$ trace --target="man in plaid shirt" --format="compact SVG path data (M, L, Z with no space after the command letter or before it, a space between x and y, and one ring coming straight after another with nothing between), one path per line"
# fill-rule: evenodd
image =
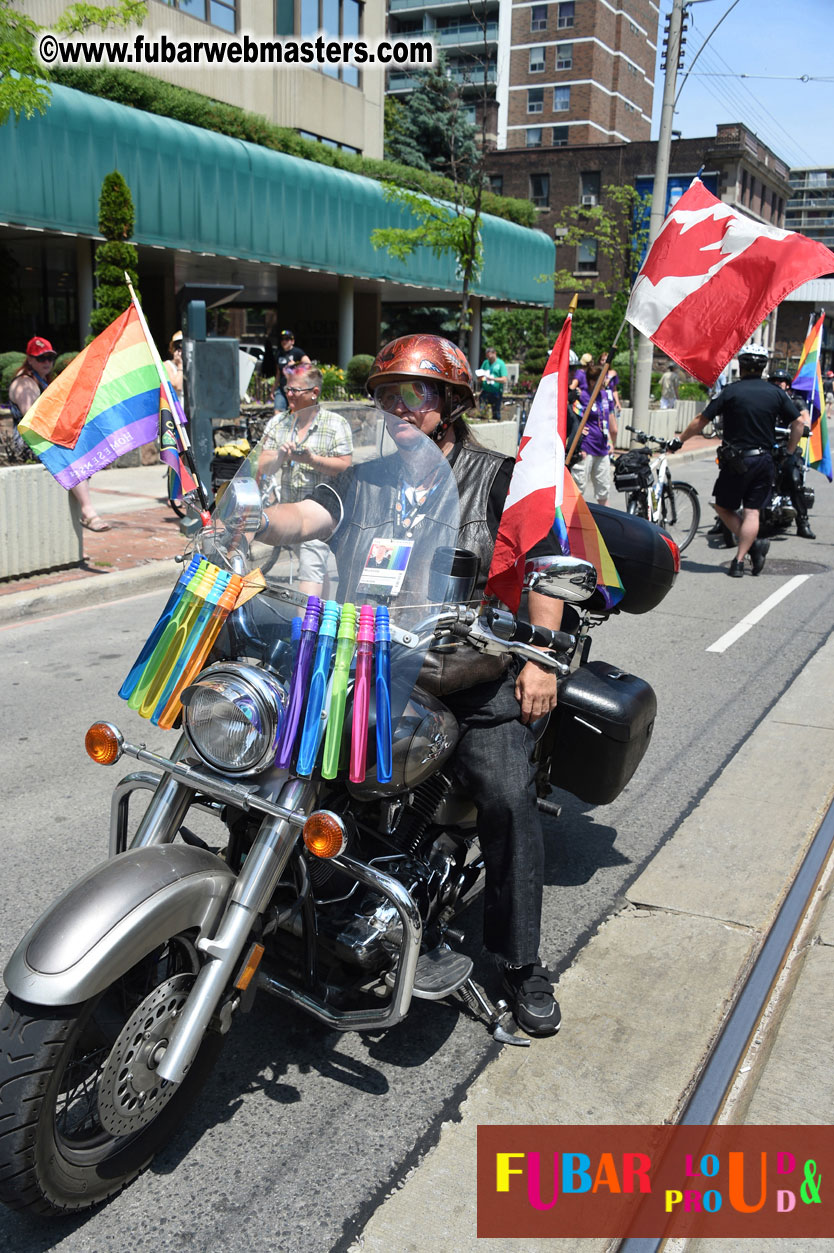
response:
M271 420L265 429L262 442L263 452L259 469L261 474L275 474L281 502L294 502L307 496L320 484L351 466L353 447L352 433L348 423L343 417L318 405L322 384L322 373L313 366L302 365L293 372L287 371L286 393L288 409ZM323 541L311 540L301 545L299 552L299 591L307 595L327 595L329 547Z

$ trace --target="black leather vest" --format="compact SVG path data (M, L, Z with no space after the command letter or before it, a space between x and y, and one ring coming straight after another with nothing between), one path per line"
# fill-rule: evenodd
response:
M479 559L479 572L476 584L476 598L479 599L485 587L494 548L494 541L487 524L487 505L497 473L508 459L504 454L477 445L462 443L453 465L453 473L458 486L460 505L460 522L457 546L475 552Z

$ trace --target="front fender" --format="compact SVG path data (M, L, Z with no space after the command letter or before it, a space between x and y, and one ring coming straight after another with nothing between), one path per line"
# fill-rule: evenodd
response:
M157 945L184 930L197 928L202 935L211 935L236 877L219 857L201 848L183 845L158 845L129 851L94 868L59 897L27 932L7 964L3 977L10 992L27 1002L53 1006L77 1004L99 993Z

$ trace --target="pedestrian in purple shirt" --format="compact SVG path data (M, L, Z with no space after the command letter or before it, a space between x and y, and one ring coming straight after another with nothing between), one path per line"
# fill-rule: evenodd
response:
M589 477L598 504L607 505L611 487L611 469L610 456L617 437L617 421L614 401L609 388L603 386L597 396L584 429L578 455L571 466L571 473L579 489L583 494ZM580 387L583 412L587 405L601 370L608 368L604 365L590 365L586 372L586 387Z

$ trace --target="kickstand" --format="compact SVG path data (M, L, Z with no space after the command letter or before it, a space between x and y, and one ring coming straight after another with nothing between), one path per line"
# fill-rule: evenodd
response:
M524 1047L530 1047L531 1040L513 1035L504 1027L503 1022L508 1012L508 1005L500 999L495 1007L470 977L457 989L463 1000L478 1018L482 1012L487 1018L486 1025L494 1040L502 1044Z

